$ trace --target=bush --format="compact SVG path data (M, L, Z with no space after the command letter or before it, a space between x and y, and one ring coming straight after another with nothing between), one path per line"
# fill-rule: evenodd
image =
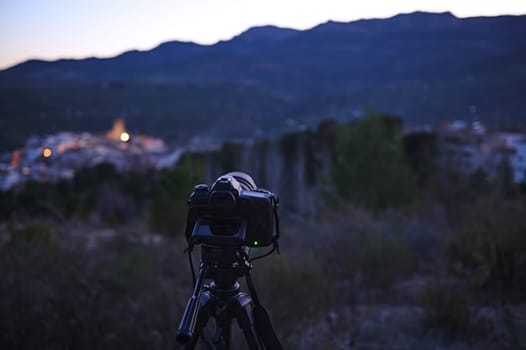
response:
M17 244L6 244L0 248L0 274L2 278L0 289L0 349L114 349L118 348L139 349L169 349L175 346L175 330L190 290L187 280L175 271L184 263L184 255L170 248L174 242L158 247L143 247L124 240L100 246L93 251L87 251L65 238L55 238L52 245L35 243L35 241L47 240L49 231L30 226L13 233L17 238Z
M468 298L460 292L455 290L451 287L441 284L429 284L422 292L420 298L420 305L424 312L424 322L428 327L438 329L445 331L451 335L462 335L468 333L472 328L470 317Z
M10 243L15 245L19 243L43 244L47 244L52 240L50 228L43 224L30 224L20 228L15 228L10 231Z
M320 228L324 231L317 237L324 242L323 253L330 262L331 268L331 273L336 275L340 279L349 280L356 284L356 288L366 287L387 291L395 282L408 277L414 273L419 267L418 255L411 249L409 242L398 227L393 226L392 222L386 222L366 211L352 207L346 207L331 213L323 219L328 223Z
M363 282L367 287L387 290L394 282L407 277L416 270L417 266L415 256L404 239L397 237L390 237L374 232L370 233L355 240L348 254L346 265L353 276L360 275Z
M474 285L480 287L490 287L507 296L523 301L526 295L526 218L524 214L526 210L525 204L519 199L510 199L490 197L481 197L463 210L463 223L461 227L447 242L447 252L451 268L454 273L464 277Z
M333 282L323 271L323 264L320 259L309 254L295 258L285 258L281 256L273 256L256 267L253 274L258 294L263 300L263 304L269 307L272 319L276 322L275 327L280 330L280 334L286 334L292 330L298 322L304 321L328 310L332 299L332 288Z
M191 159L185 159L187 160L177 167L172 169L166 169L161 172L152 189L151 194L151 206L149 216L150 227L154 230L160 232L170 235L181 233L186 223L187 209L187 201L195 185L202 182L202 167L200 163Z

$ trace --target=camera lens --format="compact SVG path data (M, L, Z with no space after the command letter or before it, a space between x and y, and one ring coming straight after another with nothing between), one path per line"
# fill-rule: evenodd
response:
M240 184L243 190L248 191L253 191L257 189L257 187L252 177L245 173L237 171L233 172L229 172L221 177L234 177Z

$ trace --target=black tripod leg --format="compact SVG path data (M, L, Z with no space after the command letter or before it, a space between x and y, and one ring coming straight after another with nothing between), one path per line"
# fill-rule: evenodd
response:
M179 325L176 335L176 339L178 343L182 344L186 344L189 340L193 338L193 334L195 331L197 316L201 309L200 305L201 293L207 269L207 266L203 261L200 265L199 275L195 284L194 288L193 293L187 304L182 318Z
M192 350L195 348L200 336L203 341L203 345L207 347L207 349L212 350L212 346L207 342L204 336L204 329L208 322L209 318L213 316L213 305L212 301L213 297L207 292L203 292L200 297L200 306L197 317L195 330L189 342L185 345L184 350Z
M231 340L231 319L226 319L221 320L221 316L216 319L216 331L213 342L215 346L215 349L220 350L230 350Z
M250 350L263 350L262 344L260 340L256 331L255 326L253 312L253 304L251 298L247 294L243 293L239 293L235 298L232 306L233 310L232 310L237 320L239 325L243 332L248 346Z
M265 349L280 350L284 350L274 330L269 316L267 312L264 308L259 302L255 288L249 272L246 272L246 278L247 284L249 288L250 294L253 299L254 303L253 311L252 313L254 318L256 331L263 344Z

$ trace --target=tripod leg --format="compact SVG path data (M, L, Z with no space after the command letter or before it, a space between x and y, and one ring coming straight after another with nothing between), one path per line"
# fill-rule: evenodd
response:
M181 344L185 344L192 338L195 331L197 316L201 309L200 304L200 296L203 284L207 269L207 266L203 261L200 265L199 275L194 287L193 293L190 299L189 299L182 318L179 325L176 335L177 342Z
M250 272L246 272L246 278L247 284L249 288L250 294L253 299L254 306L252 312L254 319L256 331L265 348L275 350L283 350L283 347L280 342L273 328L271 321L267 312L264 308L259 302L255 288L253 282L251 278Z
M224 315L216 318L216 332L214 336L213 342L216 350L230 350L231 342L231 319L227 319L228 315Z
M250 350L262 350L263 348L262 344L255 329L253 311L253 304L251 298L247 294L243 293L239 293L235 298L232 306L232 310L237 320L239 325L243 332L248 346Z
M200 297L200 305L197 317L195 330L189 342L185 345L184 350L193 350L197 344L200 337L201 337L203 341L203 345L209 350L213 349L210 343L205 339L204 334L204 329L206 326L210 317L214 315L213 304L213 297L207 292L203 292Z

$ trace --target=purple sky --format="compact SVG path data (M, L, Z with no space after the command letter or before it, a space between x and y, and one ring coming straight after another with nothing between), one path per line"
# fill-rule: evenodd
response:
M309 1L301 0L268 0L262 1L246 0L151 0L0 0L0 70L31 58L49 59L66 58L79 58L91 56L109 57L130 49L149 49L165 41L174 40L194 41L203 44L212 44L220 40L228 39L253 26L270 24L299 29L306 29L328 20L333 20L346 22L362 18L382 18L415 11L445 12L450 11L459 17L510 14L526 14L526 0L440 0L369 0L365 1L337 0Z

